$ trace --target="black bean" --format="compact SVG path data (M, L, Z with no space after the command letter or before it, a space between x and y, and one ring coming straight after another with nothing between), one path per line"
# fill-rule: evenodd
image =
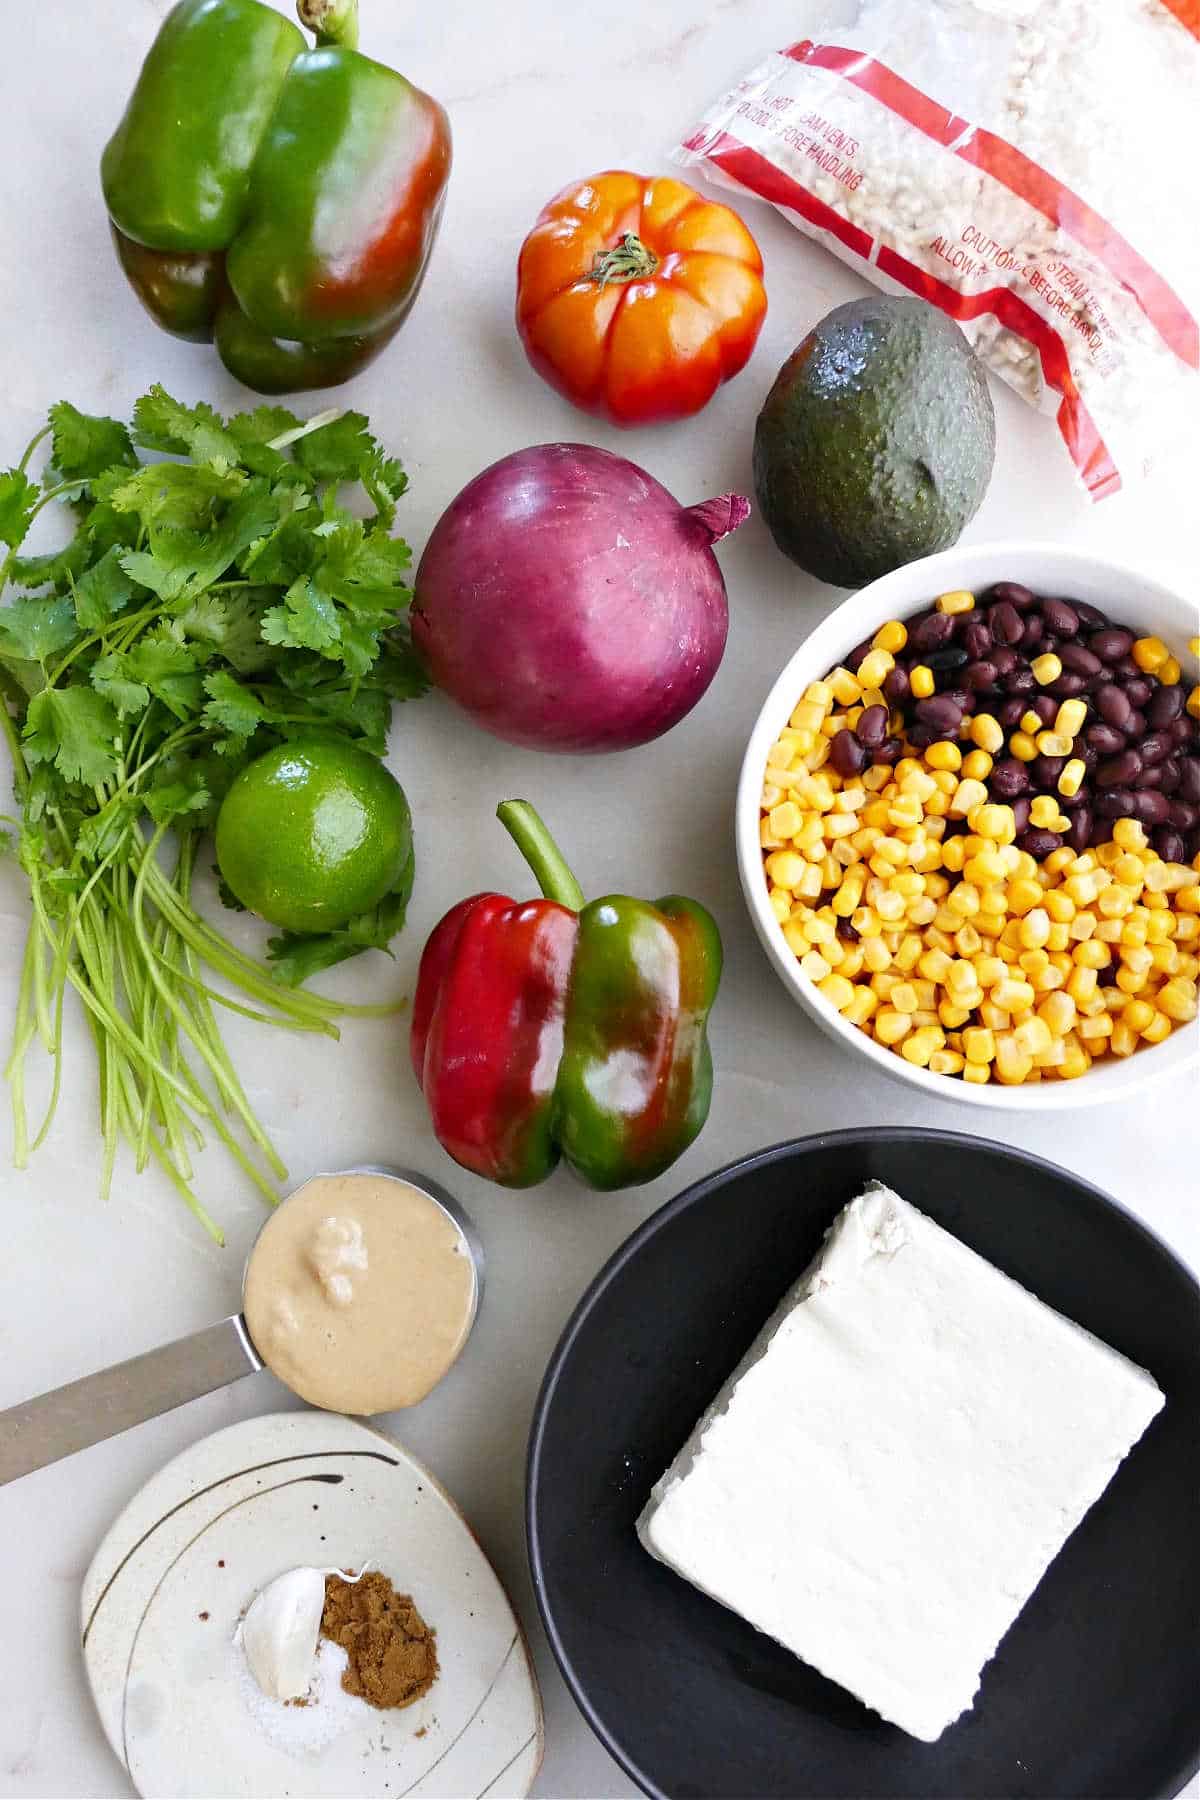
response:
M976 695L964 687L956 687L945 691L944 697L952 701L957 705L962 713L969 713L974 712L976 705Z
M1016 832L1021 834L1028 826L1032 802L1032 796L1026 794L1016 796L1011 802Z
M1155 766L1144 766L1131 785L1138 789L1162 789L1164 769L1162 765Z
M1095 704L1102 720L1109 725L1123 731L1127 728L1127 722L1133 710L1133 703L1126 693L1116 685L1111 683L1097 688L1095 695Z
M836 934L841 941L853 944L859 941L860 934L847 917L838 916L836 923Z
M1116 663L1127 655L1134 640L1131 632L1118 627L1107 627L1091 633L1088 639L1088 647L1101 662L1110 665Z
M1071 604L1064 600L1052 597L1044 602L1042 610L1047 626L1060 637L1072 637L1078 631L1080 622L1078 615Z
M942 737L956 734L962 719L962 710L957 701L944 694L918 701L915 709L919 725L928 728L935 736Z
M908 672L898 664L884 676L881 691L890 702L902 702L909 696L910 684Z
M1043 791L1049 792L1053 790L1068 759L1062 756L1053 756L1042 754L1035 758L1030 766L1035 785Z
M1048 686L1048 693L1060 699L1077 697L1085 691L1089 678L1072 671L1066 671Z
M1174 741L1178 744L1187 744L1193 735L1193 729L1191 721L1185 717L1180 717L1172 721L1168 729Z
M1134 795L1134 814L1143 824L1156 825L1165 823L1169 813L1170 804L1166 796L1154 789L1139 789Z
M1164 728L1179 718L1184 711L1185 696L1181 685L1164 686L1160 684L1145 705L1147 719L1153 728Z
M1046 828L1034 827L1026 830L1015 840L1019 849L1039 860L1043 859L1063 844L1061 835Z
M1095 746L1085 742L1081 743L1077 740L1073 751L1073 755L1084 762L1085 768L1089 772L1095 769L1101 759L1101 753Z
M1101 787L1126 786L1142 771L1142 761L1136 750L1128 748L1100 764L1095 773L1096 784Z
M1111 962L1097 972L1097 984L1101 989L1116 986L1117 967Z
M834 736L830 745L829 760L836 772L844 778L852 777L862 772L869 760L867 750L851 729L842 728Z
M1070 828L1067 834L1067 844L1077 853L1082 853L1089 845L1093 823L1093 813L1090 805L1085 803L1076 810L1072 816Z
M1108 624L1107 616L1099 609L1091 604L1073 600L1071 604L1082 625L1090 629L1101 629Z
M1168 756L1171 746L1171 740L1164 732L1151 732L1139 741L1138 749L1144 764L1153 765L1161 762Z
M1089 677L1100 673L1103 667L1101 660L1081 644L1075 643L1063 643L1058 652L1063 667L1075 673Z
M998 677L1002 679L1010 673L1017 665L1019 659L1016 651L1007 646L998 646L991 651L988 658L996 668Z
M1154 831L1152 837L1153 847L1165 863L1184 863L1186 859L1186 845L1182 835L1168 826L1163 826Z
M924 654L948 643L954 634L954 616L933 612L920 619L909 632L908 647L920 652L924 661Z
M970 689L979 691L991 688L997 683L998 672L994 662L985 659L969 662L963 672L963 679Z
M1006 691L1010 694L1022 694L1031 692L1037 684L1031 669L1026 666L1018 666L1005 678L1004 685Z
M1009 757L995 763L988 778L989 785L993 793L1003 800L1007 800L1025 792L1031 784L1027 766L1018 759Z
M1169 795L1175 793L1179 787L1181 776L1181 763L1177 755L1166 759L1162 764L1158 765L1160 780L1158 784L1162 792Z
M889 715L887 707L879 703L866 708L859 719L855 729L855 733L860 743L868 749L875 750L888 735Z
M873 647L873 641L868 639L860 643L851 651L846 660L846 666L856 672L860 663Z
M1082 785L1075 795L1064 795L1059 793L1055 796L1062 812L1071 813L1089 801L1089 795L1086 785Z
M1112 724L1097 722L1086 727L1084 735L1085 742L1107 757L1118 754L1125 748L1125 735Z
M988 617L988 624L995 642L1012 646L1021 641L1025 627L1017 610L1011 602L1005 601L991 607Z
M1116 662L1109 665L1110 671L1114 677L1121 680L1123 684L1141 679L1141 672L1131 656L1123 656Z
M992 600L1009 604L1024 612L1036 605L1037 597L1028 587L1018 583L1004 581L994 584L990 592Z
M1147 730L1147 724L1144 713L1136 709L1130 715L1127 727L1128 734L1132 736L1141 736Z
M1021 640L1021 648L1027 651L1039 646L1044 638L1045 627L1040 615L1034 614L1027 617L1024 623Z
M1134 666L1135 672L1132 678L1124 682L1124 692L1132 707L1141 708L1146 706L1153 693L1153 684Z
M903 740L898 737L890 737L874 750L872 759L875 764L893 765L899 762L905 753L905 746Z
M1200 762L1194 757L1185 757L1180 760L1181 776L1179 790L1180 797L1189 804L1200 805Z
M1047 726L1053 723L1057 715L1057 704L1053 697L1045 692L1031 698L1028 709L1034 712L1043 725Z
M1133 791L1127 788L1112 788L1100 792L1095 799L1095 809L1098 815L1107 818L1115 818L1133 816L1135 805Z
M1017 726L1026 709L1024 700L1019 697L1003 700L996 710L995 715L1000 725L1006 730L1010 730Z
M925 665L936 673L945 673L960 670L968 661L967 652L961 646L950 645L932 650L924 656Z
M1187 832L1195 829L1200 822L1200 807L1178 800L1172 800L1168 814L1168 822L1176 829Z
M979 619L971 619L964 629L962 635L962 642L969 658L975 660L985 657L992 648L992 635L985 622Z

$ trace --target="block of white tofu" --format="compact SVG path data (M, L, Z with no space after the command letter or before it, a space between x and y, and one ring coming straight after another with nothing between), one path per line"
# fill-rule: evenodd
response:
M985 1665L1063 1545L1160 1408L1164 1398L1150 1375L1041 1302L891 1191L875 1184L838 1215L818 1255L786 1298L655 1488L637 1528L650 1553L917 1738L932 1742L973 1703Z

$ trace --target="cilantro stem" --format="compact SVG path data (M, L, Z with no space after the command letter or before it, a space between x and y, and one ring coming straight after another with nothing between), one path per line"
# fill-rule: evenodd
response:
M53 427L48 423L30 440L17 466L21 473L26 472L33 453L41 442L51 435Z

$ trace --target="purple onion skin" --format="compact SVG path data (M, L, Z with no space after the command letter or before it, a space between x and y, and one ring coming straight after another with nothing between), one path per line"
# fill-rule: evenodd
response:
M593 753L623 750L655 739L676 725L699 701L717 672L725 646L729 620L725 584L711 545L741 524L751 508L738 494L685 509L652 477L624 457L588 445L557 443L529 447L492 464L466 486L436 523L417 568L411 617L413 641L437 684L491 734L521 746L555 752Z

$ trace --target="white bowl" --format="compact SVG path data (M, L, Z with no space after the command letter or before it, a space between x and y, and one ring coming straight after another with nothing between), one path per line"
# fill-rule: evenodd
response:
M1184 1025L1159 1045L1141 1048L1128 1058L1100 1061L1078 1080L1013 1086L969 1084L910 1064L843 1019L801 971L770 908L760 842L760 802L767 755L807 685L843 661L850 651L891 618L905 620L930 605L938 594L960 588L978 592L1001 580L1019 581L1042 593L1076 598L1097 605L1120 622L1161 637L1183 664L1188 685L1197 679L1197 661L1186 648L1197 630L1197 607L1139 571L1054 544L1013 542L957 547L897 569L849 598L809 634L779 675L760 712L749 741L738 786L735 817L736 851L743 892L760 940L783 985L829 1036L883 1073L933 1095L983 1107L1035 1111L1103 1104L1133 1093L1161 1077L1200 1064L1200 1027Z

